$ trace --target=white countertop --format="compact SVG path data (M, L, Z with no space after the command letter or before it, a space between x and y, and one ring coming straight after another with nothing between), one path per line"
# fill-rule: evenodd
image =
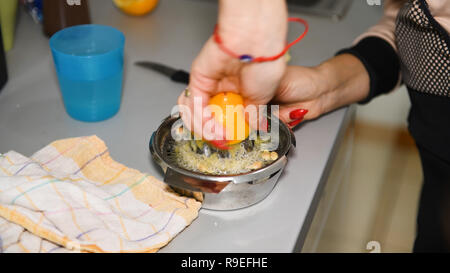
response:
M162 0L154 13L144 17L132 17L124 15L115 8L110 0L90 0L93 23L111 25L123 31L126 37L124 92L121 108L118 114L107 121L95 123L84 123L71 119L66 113L63 106L47 38L43 35L39 25L34 24L31 17L20 11L14 48L7 54L9 81L0 94L0 152L5 153L12 149L28 156L56 139L96 134L105 141L114 159L130 167L152 174L163 180L162 171L151 161L148 145L151 134L169 113L184 86L172 82L162 75L134 66L134 62L140 60L151 60L188 70L192 61L212 31L215 23L217 5L216 1L196 0ZM343 108L311 122L306 123L295 131L298 147L290 155L288 164L273 192L263 201L246 209L224 212L201 210L198 218L161 251L166 252L285 252L300 251L318 200L319 190L327 179L327 171L333 163L333 154L340 142L340 136L346 128L353 108ZM328 18L300 15L310 22L310 34L291 50L292 59L291 64L314 65L333 55L337 50L350 44L355 37L377 21L379 13L370 10L382 8L369 6L363 1L355 1L345 19L337 23ZM294 39L296 33L294 25L289 36Z

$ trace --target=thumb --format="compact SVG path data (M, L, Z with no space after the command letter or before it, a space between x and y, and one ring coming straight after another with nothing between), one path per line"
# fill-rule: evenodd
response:
M178 101L181 110L180 113L186 127L198 137L208 140L218 140L223 139L223 129L221 125L216 122L208 109L207 110L210 98L216 91L223 73L221 71L221 63L222 59L217 54L210 40L205 45L199 55L194 61L191 68L190 81L187 89L180 94ZM204 132L205 124L209 124L208 128L210 132Z

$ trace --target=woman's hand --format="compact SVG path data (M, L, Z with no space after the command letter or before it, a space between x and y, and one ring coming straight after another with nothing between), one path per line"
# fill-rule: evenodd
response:
M325 113L329 112L340 107L359 101L367 97L369 90L369 76L363 64L355 56L348 54L342 54L327 61L316 67L289 66L281 82L273 101L272 102L280 105L279 118L291 127L294 127L304 120L314 119Z
M289 66L282 80L272 103L280 106L279 111L279 118L291 127L294 127L306 118L306 120L316 118L325 112L324 107L324 94L326 94L326 90L321 81L320 73L317 68L304 67L298 66Z
M213 131L214 138L203 133L204 125L212 119L211 114L203 110L208 104L210 97L220 92L227 91L239 92L243 96L245 105L265 105L273 98L286 68L284 57L272 62L249 64L245 64L223 52L211 37L206 43L198 56L192 64L188 96L183 92L179 97L178 102L183 120L188 129L208 140L215 139L223 139L225 131L217 132ZM249 54L253 56L270 56L281 52L285 46L287 33L287 10L284 0L221 0L219 9L218 30L225 46L239 54ZM195 99L201 99L201 110L195 114L194 107ZM257 120L249 120L250 126L257 128ZM190 110L190 114L183 112Z

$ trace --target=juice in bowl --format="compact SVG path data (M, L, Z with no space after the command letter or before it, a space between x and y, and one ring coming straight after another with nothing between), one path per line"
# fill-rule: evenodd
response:
M105 120L113 116L119 111L122 93L123 63L123 56L125 37L120 31L112 27L100 25L79 25L61 30L54 34L50 40L50 44L63 100L67 113L73 118L82 121L92 122Z

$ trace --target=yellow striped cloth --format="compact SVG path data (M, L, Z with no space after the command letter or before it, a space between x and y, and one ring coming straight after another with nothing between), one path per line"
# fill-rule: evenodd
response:
M110 156L107 148L103 141L95 136L59 140L54 142L37 152L30 159L13 151L0 155L0 252L66 252L70 251L91 252L155 252L166 244L194 220L198 215L201 203L192 198L181 196L165 184L152 176L127 167L114 161Z

